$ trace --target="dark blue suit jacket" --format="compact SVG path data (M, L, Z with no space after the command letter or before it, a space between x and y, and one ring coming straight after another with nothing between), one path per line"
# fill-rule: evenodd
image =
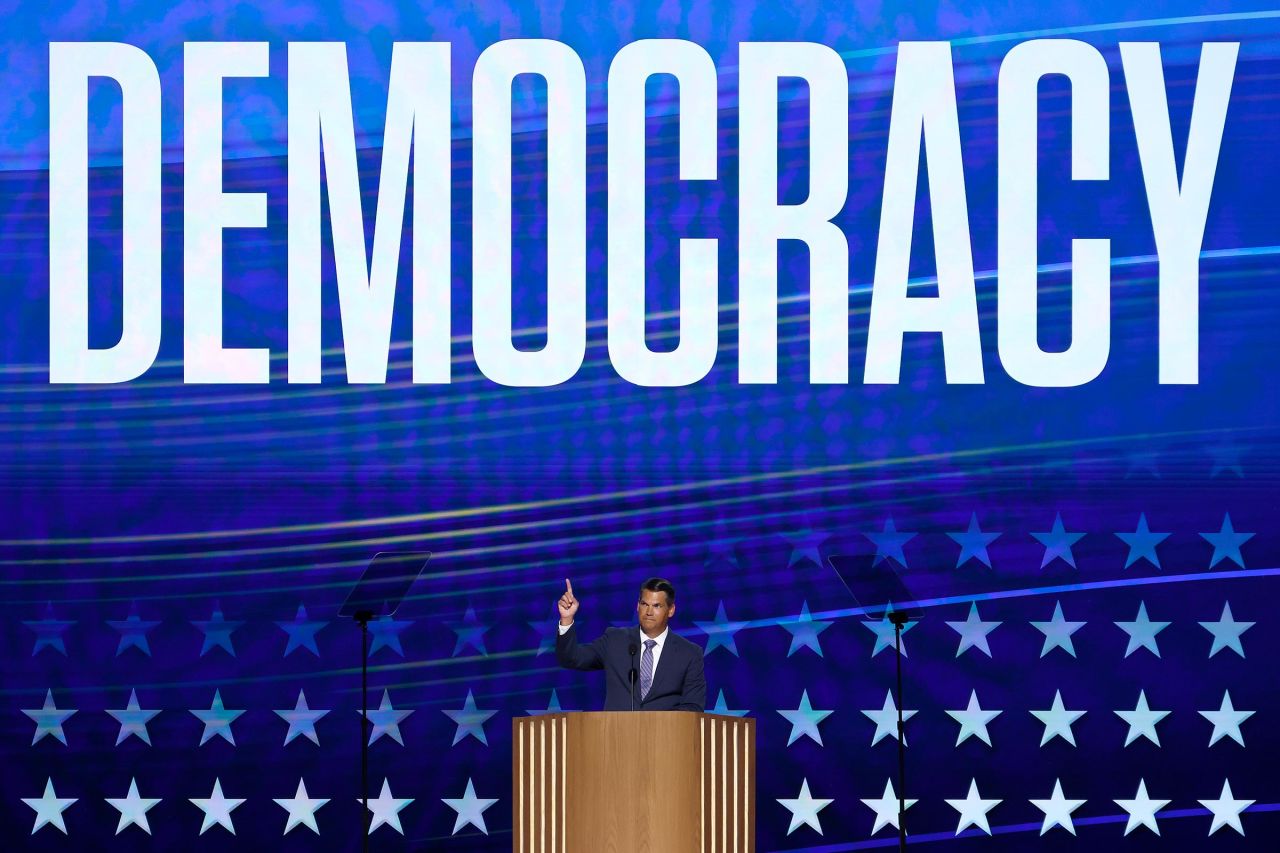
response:
M557 662L563 667L580 670L605 670L606 694L604 711L627 711L633 709L629 673L634 662L628 650L632 643L638 647L634 660L636 672L635 709L647 711L678 710L702 712L705 708L706 692L703 664L703 651L701 647L669 631L660 656L649 693L642 702L639 695L639 672L643 650L641 633L638 627L628 628L611 627L601 636L587 645L579 645L575 624L556 640Z

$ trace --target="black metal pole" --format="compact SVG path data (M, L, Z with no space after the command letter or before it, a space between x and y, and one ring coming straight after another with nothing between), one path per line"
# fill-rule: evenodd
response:
M905 737L903 711L902 686L901 642L902 622L894 619L895 631L895 647L897 675L898 751L899 775L899 812L898 817L899 839L899 851L906 851L905 802Z
M362 682L361 747L361 783L362 803L364 808L363 817L363 830L362 851L368 853L369 845L370 813L368 809L368 749L369 734L367 678L368 644L368 618L360 620L362 653L361 658Z

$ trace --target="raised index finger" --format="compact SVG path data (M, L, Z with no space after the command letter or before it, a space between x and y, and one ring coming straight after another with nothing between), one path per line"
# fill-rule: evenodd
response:
M570 580L566 578L566 593L572 598L573 592L572 586Z

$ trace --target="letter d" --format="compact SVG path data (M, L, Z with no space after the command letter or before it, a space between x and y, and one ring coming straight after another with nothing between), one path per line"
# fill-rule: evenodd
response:
M134 46L117 43L50 43L50 383L112 383L132 380L148 369L158 353L161 333L161 92L157 70L147 54ZM122 231L123 327L119 343L106 349L88 348L88 78L109 76L120 85L122 100Z

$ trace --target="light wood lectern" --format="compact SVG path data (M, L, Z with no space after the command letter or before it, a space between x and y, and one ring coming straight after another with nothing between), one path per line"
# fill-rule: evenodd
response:
M513 850L517 853L755 853L755 719L667 710L663 712L596 712L556 713L513 719Z

